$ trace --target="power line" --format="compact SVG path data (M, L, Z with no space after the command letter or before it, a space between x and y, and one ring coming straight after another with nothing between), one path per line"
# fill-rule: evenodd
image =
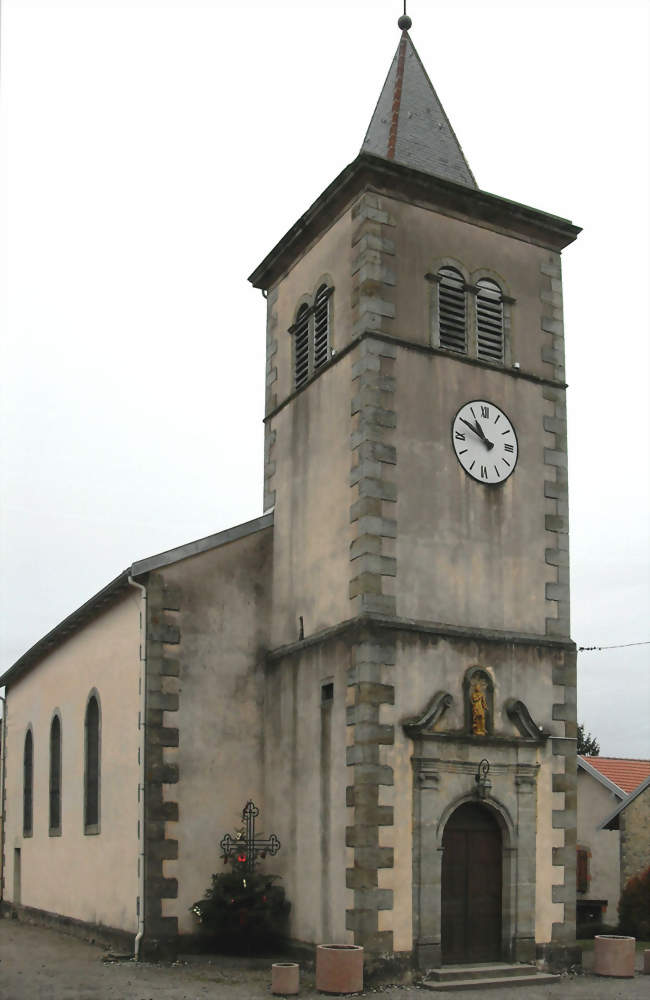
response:
M601 646L591 646L587 647L583 646L578 647L578 652L591 651L598 651L617 648L625 648L635 646L650 645L650 640L646 641L636 642L629 643Z

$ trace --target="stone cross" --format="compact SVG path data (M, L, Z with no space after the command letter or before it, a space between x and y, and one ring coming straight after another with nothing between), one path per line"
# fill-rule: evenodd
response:
M244 826L239 834L234 837L227 833L223 838L220 843L224 858L230 860L234 858L241 864L245 865L245 869L250 872L254 871L258 857L264 858L267 854L274 855L278 853L281 845L276 833L267 838L255 839L255 820L260 811L250 799L242 811Z

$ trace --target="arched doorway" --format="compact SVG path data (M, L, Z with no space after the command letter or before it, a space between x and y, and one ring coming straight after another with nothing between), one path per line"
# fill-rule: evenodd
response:
M453 812L444 829L443 838L441 901L442 961L447 964L497 961L501 960L502 864L502 838L500 828L492 812L478 803L468 802L461 805Z

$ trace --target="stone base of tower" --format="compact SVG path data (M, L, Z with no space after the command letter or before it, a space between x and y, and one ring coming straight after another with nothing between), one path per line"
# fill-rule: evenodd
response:
M364 946L367 968L384 978L462 962L545 962L555 968L579 963L569 886L575 881L574 852L573 742L568 730L575 687L573 643L559 639L430 624L380 616L363 616L274 652L268 656L265 740L265 811L271 827L283 822L293 847L274 860L292 904L292 934L303 939L310 924L317 943L336 941ZM481 895L489 873L498 872L478 909L483 934L475 936L474 898ZM459 906L465 914L459 923L453 916Z
M552 972L560 972L582 966L582 949L576 944L563 944L555 942L536 945L536 959L543 964L545 968Z

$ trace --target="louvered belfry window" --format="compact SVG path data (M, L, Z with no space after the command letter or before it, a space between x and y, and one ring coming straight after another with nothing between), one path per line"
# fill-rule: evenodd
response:
M326 285L321 285L316 295L314 307L314 369L320 368L328 359L329 355L329 291Z
M298 389L306 383L317 369L325 365L331 356L330 343L330 322L331 310L330 301L333 288L324 284L319 287L312 307L304 304L299 308L294 325L289 329L294 339L294 388Z
M438 273L438 303L439 325L439 341L440 347L461 353L467 353L466 315L466 296L464 279L458 270L451 267L441 267Z
M26 732L24 747L23 772L23 836L31 836L33 831L33 738L31 729Z
M306 382L309 376L309 309L307 305L303 305L298 312L294 329L294 354L295 376L295 388L298 388Z
M504 317L502 292L499 286L493 281L489 279L481 279L477 282L476 309L477 335L477 355L479 359L497 362L502 362L504 354Z

